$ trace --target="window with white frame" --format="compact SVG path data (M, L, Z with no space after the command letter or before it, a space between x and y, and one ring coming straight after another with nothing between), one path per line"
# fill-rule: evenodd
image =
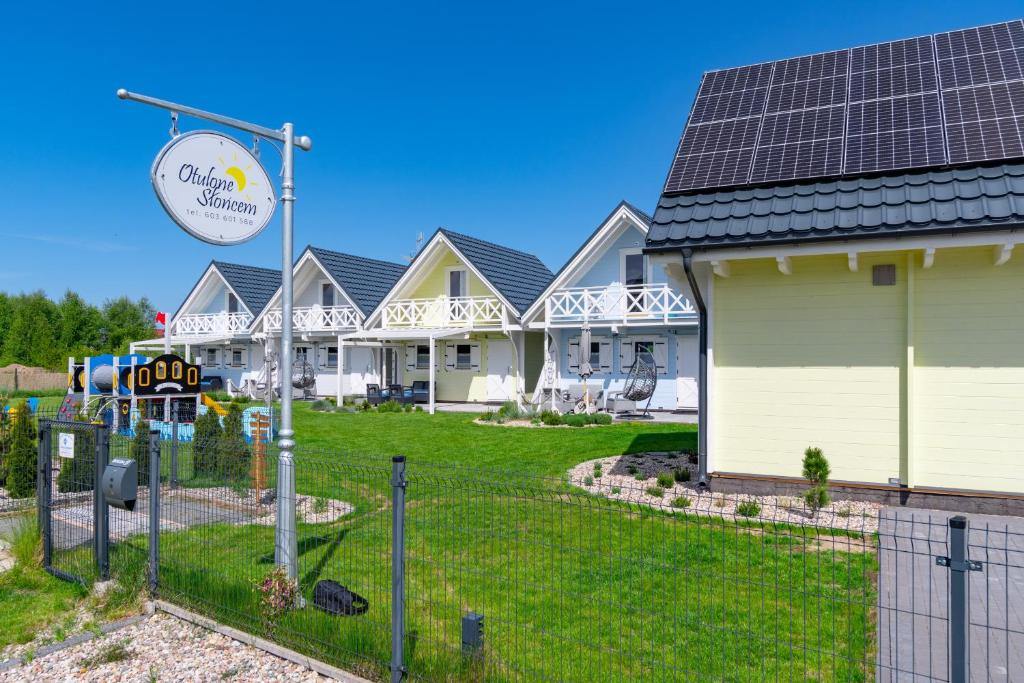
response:
M472 365L472 348L470 344L456 344L456 361L455 365L456 369L465 370L471 369Z
M600 336L592 336L589 349L580 349L580 337L569 338L568 349L568 365L570 372L578 372L581 358L585 358L589 361L593 373L612 372L612 342L610 337Z
M325 367L330 368L338 368L338 346L326 346L325 361Z
M445 343L445 369L449 371L467 370L470 371L479 371L481 367L481 347L479 342Z
M205 365L212 367L218 366L218 350L215 348L206 348L204 357Z
M624 373L629 371L637 358L641 358L647 363L655 366L659 375L667 374L668 369L667 346L668 342L665 336L627 336L620 339L620 365L619 370Z
M462 268L453 268L448 270L448 296L454 298L463 297L468 296L468 275L466 270Z
M243 367L245 364L244 360L245 348L235 347L230 350L230 365L233 367Z
M415 365L416 369L429 369L430 365L430 348L429 344L420 344L416 346L416 356Z
M226 308L228 313L239 313L239 302L237 297L233 292L228 292L226 296Z
M335 305L335 291L333 285L328 281L322 281L320 287L321 288L320 295L320 302L323 307L330 307Z

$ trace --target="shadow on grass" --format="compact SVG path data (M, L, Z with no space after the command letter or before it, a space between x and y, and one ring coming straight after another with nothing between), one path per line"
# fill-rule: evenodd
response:
M696 449L697 437L696 431L681 431L677 432L642 433L635 436L623 452L627 454L632 454L648 452L675 451L691 451Z

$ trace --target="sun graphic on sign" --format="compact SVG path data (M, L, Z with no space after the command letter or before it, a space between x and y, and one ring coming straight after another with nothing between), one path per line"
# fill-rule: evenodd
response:
M258 187L258 183L249 180L247 173L254 165L250 163L243 168L240 165L237 154L232 154L232 164L227 163L221 156L218 159L225 174L234 180L238 192L242 193L244 198L249 201L252 201L251 196L243 191L248 187Z

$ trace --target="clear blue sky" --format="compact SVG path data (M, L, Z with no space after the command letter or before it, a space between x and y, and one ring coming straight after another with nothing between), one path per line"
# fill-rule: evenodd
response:
M49 9L44 2L5 6L0 61L0 127L5 133L0 148L0 291L43 290L57 297L70 286L95 303L116 295L148 296L159 309L173 311L211 258L276 267L280 264L279 221L247 245L218 248L196 242L171 223L157 203L147 177L154 155L168 139L167 113L115 98L120 86L276 127L289 119L314 140L314 152L298 153L296 251L307 243L362 255L399 261L414 249L416 235L444 226L535 253L555 270L621 198L653 209L702 71L1015 18L1013 2L971 1L889 2L549 3L324 3L320 5L198 2L76 3L73 9ZM277 154L264 145L263 161L272 175L280 171ZM183 118L182 130L209 127Z

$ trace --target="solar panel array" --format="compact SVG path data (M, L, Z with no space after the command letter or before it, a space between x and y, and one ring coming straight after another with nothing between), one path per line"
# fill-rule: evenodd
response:
M705 73L664 188L668 192L839 176L1024 157L1024 21L1016 21Z

